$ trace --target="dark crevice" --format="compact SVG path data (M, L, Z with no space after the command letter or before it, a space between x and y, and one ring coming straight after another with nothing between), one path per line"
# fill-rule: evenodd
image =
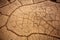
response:
M60 3L60 1L58 0L49 0L56 3Z
M7 0L9 2L12 0Z
M51 0L49 1L56 2L56 0L55 0Z

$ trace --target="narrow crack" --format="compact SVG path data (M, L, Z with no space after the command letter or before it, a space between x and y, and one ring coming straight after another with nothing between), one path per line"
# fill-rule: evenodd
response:
M2 8L11 4L15 2L17 0L14 0L14 1L2 6L0 8Z
M17 35L18 36L24 37L28 37L34 34L44 35L55 38L60 39L60 37L49 35L51 34L39 33L32 33L27 36L25 35L20 35L13 31L7 28L7 30ZM16 8L9 16L7 20L6 24L1 27L0 28L0 29L4 27L5 25L6 27L9 20L12 15L16 10L17 9L23 6L19 6L19 7ZM41 17L45 22L55 29L57 30L59 29L57 29L46 21L45 19ZM25 6L32 5L34 4L28 4L26 5L22 5ZM36 4L38 3L33 3ZM40 1L39 3L41 3ZM1 15L3 15L2 13ZM8 16L7 14L6 16ZM44 2L45 2L45 1L44 0ZM28 39L27 38L27 40L28 40Z
M44 21L54 29L58 31L60 31L60 30L55 28L54 26L49 23L47 23L49 22L45 20L45 19L41 17Z
M3 15L1 11L0 14L0 15L9 16L9 15L4 14Z
M43 33L32 33L27 36L25 35L20 35L13 31L7 28L7 30L15 34L20 37L29 37L34 34L44 35L47 36L55 38L60 39L60 37L54 36L49 34Z
M16 12L14 11L20 7L21 6L18 7L9 15L6 23L4 24L6 25L1 26L0 29L4 27L5 26L7 26L7 24L10 18L13 13L14 12Z

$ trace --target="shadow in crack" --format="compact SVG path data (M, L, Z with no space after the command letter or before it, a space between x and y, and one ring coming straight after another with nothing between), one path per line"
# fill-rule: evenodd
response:
M49 1L56 2L56 0L55 0L51 0Z
M60 3L60 0L49 0L56 3Z

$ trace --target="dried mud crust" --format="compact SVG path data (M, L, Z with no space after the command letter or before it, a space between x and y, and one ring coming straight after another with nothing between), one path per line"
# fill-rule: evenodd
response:
M16 1L17 0L0 0L0 8L1 8L12 3Z
M60 7L59 9L60 5L57 3L55 3L50 1L42 0L43 1L37 0L15 0L15 1L8 5L2 6L1 5L0 12L0 17L1 15L0 20L0 40L60 40Z

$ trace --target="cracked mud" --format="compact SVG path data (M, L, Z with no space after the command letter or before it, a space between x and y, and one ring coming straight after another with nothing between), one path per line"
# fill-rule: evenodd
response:
M2 0L0 2L0 40L60 40L60 4L58 3L53 2L49 0L5 0L5 2Z

